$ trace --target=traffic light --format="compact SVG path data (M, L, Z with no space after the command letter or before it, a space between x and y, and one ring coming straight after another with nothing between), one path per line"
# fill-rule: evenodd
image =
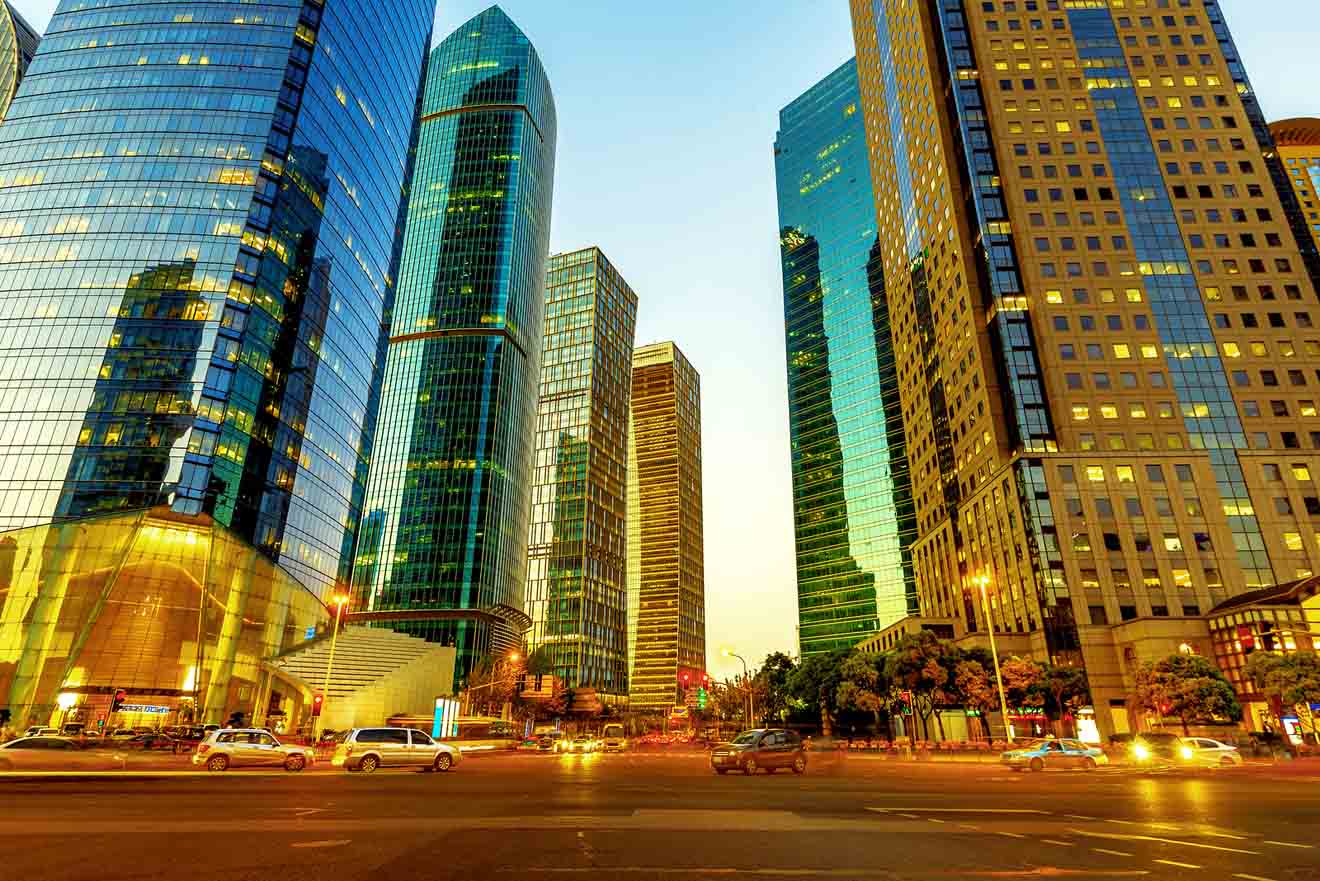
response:
M127 692L121 689L116 691L112 699L111 709L111 713L118 712L127 699Z
M312 717L319 717L322 711L324 700L324 694L318 693L313 697L312 706Z
M705 688L703 687L698 689L697 696L697 703L698 709L706 709L708 698L708 694Z

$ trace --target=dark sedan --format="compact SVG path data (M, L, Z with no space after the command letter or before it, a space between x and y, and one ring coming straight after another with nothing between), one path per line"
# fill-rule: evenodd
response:
M763 769L771 775L781 768L788 768L797 774L805 773L807 762L805 748L799 736L794 732L782 729L755 729L740 733L731 743L719 744L711 752L711 765L717 774L723 775L732 770L739 770L750 777Z

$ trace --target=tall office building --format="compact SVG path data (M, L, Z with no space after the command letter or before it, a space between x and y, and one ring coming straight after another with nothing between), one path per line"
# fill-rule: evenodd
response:
M121 724L224 720L280 693L303 700L287 683L270 690L262 662L302 641L328 619L323 599L349 576L348 559L358 522L384 348L380 325L393 298L395 231L407 182L410 142L434 8L432 0L255 6L144 0L125 10L68 0L60 4L0 128L0 531L0 702L17 720L60 718ZM142 712L113 714L110 697L119 690Z
M850 60L781 111L775 150L784 295L799 617L799 652L804 656L847 648L918 610L910 552L916 526L904 446L903 425L878 239L855 59Z
M4 119L18 86L35 54L41 37L7 0L0 7L0 122Z
M544 330L528 554L526 610L532 620L528 650L545 650L557 676L570 687L590 687L603 696L627 696L626 513L627 440L637 296L598 247L550 257L546 286Z
M319 594L343 580L359 513L381 357L380 324L392 297L393 241L433 4L427 0L391 1L388 28L377 4L308 5L269 11L256 23L203 3L142 2L129 19L107 21L105 12L68 0L60 4L0 132L0 443L0 528L6 529L168 503L181 515L207 514L253 544Z
M556 131L553 97L541 61L527 38L499 8L491 7L457 29L430 54L421 116L412 199L408 213L375 450L354 578L358 618L458 647L457 678L461 679L480 656L518 646L529 623L523 610L533 445L541 348Z
M991 618L1005 649L1087 666L1101 730L1127 727L1123 702L1139 662L1178 650L1190 633L1204 632L1203 614L1231 596L1320 568L1319 421L1320 319L1304 261L1266 163L1268 132L1215 0L1126 5L1052 0L941 0L935 3L851 1L882 253L918 521L914 555L922 613L956 618L960 634L987 628L973 578L989 575ZM1209 655L1208 639L1189 645Z
M701 445L700 381L696 370L673 342L665 342L638 347L633 354L628 473L637 486L630 487L627 517L629 554L635 554L636 564L629 560L629 606L637 611L629 615L630 677L629 681L630 709L666 710L681 698L685 681L694 688L705 672L705 604Z
M1277 159L1288 181L1288 186L1297 202L1301 227L1315 248L1320 248L1320 118L1292 118L1271 123L1269 129L1275 145Z

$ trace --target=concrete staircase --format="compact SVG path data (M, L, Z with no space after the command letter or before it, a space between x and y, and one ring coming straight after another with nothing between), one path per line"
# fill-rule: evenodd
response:
M382 628L346 625L338 635L331 681L326 695L323 726L330 729L380 725L391 715L432 716L436 697L452 695L455 649ZM332 640L326 637L311 641L273 660L272 665L280 670L281 676L301 686L307 701L323 687Z

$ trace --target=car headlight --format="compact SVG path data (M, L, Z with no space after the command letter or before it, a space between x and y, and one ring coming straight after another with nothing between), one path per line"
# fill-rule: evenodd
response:
M1182 758L1186 760L1190 760L1194 758L1194 751L1188 746L1183 746L1180 751Z
M1141 761L1148 760L1151 756L1151 752L1149 748L1143 744L1135 744L1133 748L1133 753L1136 758Z

